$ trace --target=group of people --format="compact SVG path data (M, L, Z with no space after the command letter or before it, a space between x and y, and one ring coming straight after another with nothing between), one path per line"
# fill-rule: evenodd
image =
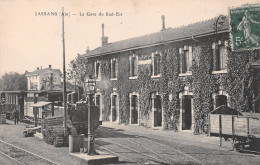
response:
M14 122L15 126L17 124L19 124L19 110L15 108L14 109L12 114L14 118Z

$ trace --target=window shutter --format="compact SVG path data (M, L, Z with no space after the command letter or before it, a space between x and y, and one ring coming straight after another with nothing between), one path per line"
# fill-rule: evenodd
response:
M154 71L155 67L155 58L154 54L152 54L151 59L152 59L151 72L152 75L155 75L155 69Z
M216 52L215 59L216 57L216 64L215 62L216 66L216 71L219 70L220 70L220 47L218 46L215 48Z
M118 58L115 63L115 78L119 77L118 76Z
M183 48L179 48L179 59L180 59L179 63L180 69L179 67L180 73L183 73Z
M186 73L187 69L187 68L188 60L187 62L188 58L189 55L187 50L185 50L183 55L182 56L182 73Z
M188 60L189 64L186 66L188 66L188 70L191 71L192 63L192 55L193 53L192 46L189 46L189 62Z
M110 73L110 80L112 77L112 58L109 65Z
M221 58L222 56L221 60L222 62L221 69L226 69L227 65L227 51L226 47L223 46L223 48L222 52L223 50L222 54Z
M160 74L160 65L161 61L161 57L158 53L157 58L157 64L158 62L157 67L157 74Z
M133 68L132 64L133 62L132 61L132 57L130 55L129 60L129 77L132 77L133 73L132 75L132 66Z
M96 70L97 74L96 72L96 77L99 78L99 74L100 70L99 71L100 64L98 63L96 63Z
M95 60L94 65L94 76L97 77L97 68L96 64L97 64Z
M157 55L155 55L154 58L154 69L153 69L154 71L154 75L157 75L158 73L158 67L157 63L158 65Z
M138 74L138 62L137 57L133 58L135 59L134 62L134 76L137 76Z

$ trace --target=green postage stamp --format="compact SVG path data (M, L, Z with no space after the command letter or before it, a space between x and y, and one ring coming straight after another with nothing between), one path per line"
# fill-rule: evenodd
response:
M247 6L236 8L231 8L229 11L230 23L232 50L235 51L239 51L251 49L260 49L260 5L255 5L251 6Z

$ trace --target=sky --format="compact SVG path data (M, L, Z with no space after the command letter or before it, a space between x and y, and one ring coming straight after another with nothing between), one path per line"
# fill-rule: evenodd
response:
M252 4L259 3L259 0L162 0L73 0L0 0L0 76L7 72L14 72L25 73L26 70L30 72L36 70L37 67L47 68L50 64L54 69L62 69L63 64L62 59L62 20L60 14L63 6L65 11L71 15L65 17L65 39L66 69L68 66L69 62L75 58L78 54L84 54L87 48L91 50L101 46L101 24L105 23L105 36L108 36L109 43L161 31L162 25L161 16L165 14L165 20L166 28L171 27L173 28L209 19L221 15L228 15L228 9L231 7L237 7L247 3ZM51 13L49 12L57 13L57 16L43 15L36 15L40 12ZM107 16L106 13L114 13L114 16ZM105 16L99 16L100 11ZM115 15L118 11L118 16Z

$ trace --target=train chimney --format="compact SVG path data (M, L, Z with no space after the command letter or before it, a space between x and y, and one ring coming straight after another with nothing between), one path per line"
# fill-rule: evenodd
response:
M50 66L49 64L49 68L52 68L51 64Z

